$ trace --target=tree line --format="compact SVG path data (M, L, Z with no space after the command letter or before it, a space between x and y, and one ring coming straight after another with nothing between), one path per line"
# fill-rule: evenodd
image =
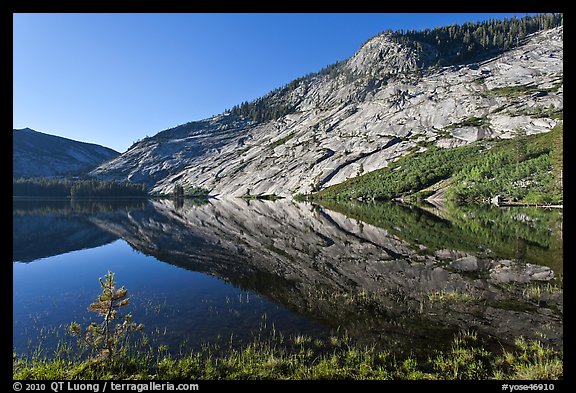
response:
M187 197L188 198L206 198L209 194L209 190L205 189L205 188L193 186L189 186L185 189L181 184L175 184L172 193L172 197L179 199Z
M436 51L436 57L429 66L437 65L442 66L457 64L477 60L485 55L508 50L516 46L528 35L539 31L558 27L563 25L563 14L554 13L523 17L519 19L515 18L500 20L493 19L486 21L474 23L470 22L461 25L453 24L449 26L437 27L433 29L415 30L402 30L394 32L388 31L397 42L410 46L418 51L422 51L425 45L432 46Z
M133 183L128 181L120 182L91 179L82 179L82 180L62 178L13 178L13 196L38 196L61 197L65 198L70 197L143 197L148 195L147 188L144 183Z

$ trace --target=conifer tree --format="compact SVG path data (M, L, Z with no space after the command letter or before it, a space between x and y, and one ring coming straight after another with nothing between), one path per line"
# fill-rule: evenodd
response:
M110 360L115 356L125 351L130 334L143 329L143 325L132 322L132 317L130 313L119 317L118 310L128 305L128 293L124 286L118 289L114 278L115 274L109 271L104 277L99 279L102 291L95 302L89 305L89 310L97 313L104 320L99 324L95 322L91 323L85 331L82 328L77 322L73 322L69 328L72 335L79 338L81 344L93 350L96 355L96 360Z

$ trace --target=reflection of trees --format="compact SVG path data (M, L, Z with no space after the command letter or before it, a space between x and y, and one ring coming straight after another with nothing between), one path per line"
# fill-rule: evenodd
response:
M60 216L81 215L87 215L105 212L124 211L141 210L145 209L148 203L147 199L112 199L108 200L104 199L93 200L71 199L48 199L44 200L24 199L13 199L13 215L56 215Z
M382 228L415 246L422 245L433 251L444 249L453 249L476 254L490 249L490 256L524 261L539 264L561 266L562 250L555 246L554 237L559 236L557 223L562 221L562 213L555 211L548 211L537 208L498 208L475 205L449 205L437 215L421 208L391 203L383 203L371 204L354 202L338 203L321 203L325 206L348 216Z
M521 238L517 237L516 240L515 258L518 260L526 260L528 247L525 241L524 242Z
M209 203L209 199L204 197L175 197L177 198L172 198L172 202L173 206L176 210L182 209L185 206L201 206L206 204Z
M175 209L181 209L184 205L184 198L182 197L176 197L172 199L172 202Z

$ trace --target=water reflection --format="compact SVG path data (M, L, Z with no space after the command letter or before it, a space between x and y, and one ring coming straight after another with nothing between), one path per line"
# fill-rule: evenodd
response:
M448 344L455 330L472 329L506 342L519 335L541 339L557 346L562 345L562 294L560 284L554 282L562 273L562 252L560 235L561 213L526 210L508 210L465 207L437 211L391 204L368 205L354 204L323 206L287 201L247 201L232 199L199 204L184 201L154 200L138 207L102 209L96 212L68 214L69 231L62 229L56 237L43 241L50 223L42 223L38 214L23 214L21 208L14 213L14 253L31 260L34 256L21 239L36 228L37 238L34 243L45 244L40 255L53 255L63 249L88 247L101 241L120 238L139 251L158 260L193 271L205 273L260 295L299 315L334 329L344 330L361 342L401 351L425 351ZM529 287L541 287L543 282L555 290L540 291L537 299L530 295ZM74 237L84 227L99 235ZM52 211L41 216L54 220L58 215ZM198 300L182 299L184 307ZM70 245L57 245L57 236Z
M456 205L448 204L441 207L429 205L415 206L390 203L373 204L349 202L348 203L326 204L327 208L387 230L389 234L396 236L416 247L434 252L441 250L455 250L486 258L513 259L517 261L549 266L558 274L562 273L563 250L562 245L562 211L530 207L509 207L499 208L492 206L470 205Z

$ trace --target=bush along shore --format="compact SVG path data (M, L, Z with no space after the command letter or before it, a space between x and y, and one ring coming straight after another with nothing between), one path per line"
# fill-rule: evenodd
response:
M30 356L13 354L13 379L23 380L126 379L164 380L183 379L205 380L250 379L308 380L321 379L432 380L489 379L556 380L563 379L563 353L538 342L518 337L512 346L491 346L473 331L462 331L454 335L450 349L438 351L423 359L408 355L400 357L391 352L359 345L346 335L334 336L326 340L316 339L302 335L288 336L275 332L265 338L259 336L241 346L213 344L203 346L201 350L187 353L171 354L165 346L152 345L142 326L132 321L130 314L120 313L128 304L128 292L124 287L118 288L113 273L109 272L100 282L102 293L88 308L102 319L84 328L77 322L70 323L68 331L77 341L61 341L54 353L48 356L38 354Z

